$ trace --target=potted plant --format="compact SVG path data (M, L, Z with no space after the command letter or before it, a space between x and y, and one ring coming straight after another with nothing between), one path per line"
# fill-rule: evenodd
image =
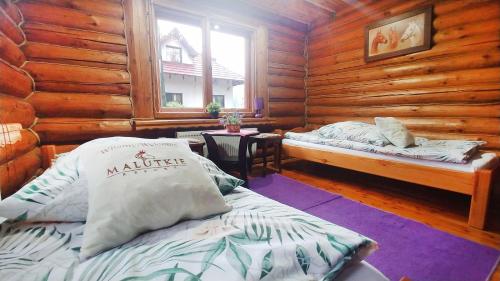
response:
M236 133L240 132L240 131L242 120L241 121L242 115L238 112L233 112L226 115L221 119L221 123L222 123L229 133Z
M221 106L219 103L215 102L211 102L206 106L206 110L212 118L218 118L219 114L221 110Z

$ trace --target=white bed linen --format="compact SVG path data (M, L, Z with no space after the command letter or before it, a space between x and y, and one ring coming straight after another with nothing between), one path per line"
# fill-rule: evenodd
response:
M349 149L326 145L312 143L288 139L283 139L283 144L300 147L310 148L325 151L335 152L377 159L387 160L420 165L424 166L448 169L453 170L467 172L473 172L479 169L490 167L498 160L495 155L492 153L477 154L472 160L465 164L461 164L417 159L387 155Z

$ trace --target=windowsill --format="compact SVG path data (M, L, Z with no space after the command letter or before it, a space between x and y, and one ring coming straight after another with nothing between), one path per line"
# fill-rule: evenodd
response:
M157 129L166 129L170 128L174 129L191 128L204 128L223 127L219 123L219 119L133 119L132 122L133 127L138 131L142 130ZM242 126L269 125L273 124L277 121L273 118L266 117L262 118L242 118Z

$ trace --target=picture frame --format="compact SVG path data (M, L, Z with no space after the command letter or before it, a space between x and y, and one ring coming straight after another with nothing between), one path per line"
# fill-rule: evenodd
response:
M427 6L418 9L372 23L366 26L364 37L365 43L364 54L365 62L369 62L388 58L427 50L431 48L432 23L433 13L433 6Z

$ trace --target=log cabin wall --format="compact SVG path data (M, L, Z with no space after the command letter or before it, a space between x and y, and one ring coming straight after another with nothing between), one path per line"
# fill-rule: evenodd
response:
M8 196L14 192L17 187L33 177L41 166L41 153L38 144L38 137L30 128L36 123L35 111L32 105L26 101L33 92L33 82L30 76L22 69L26 62L26 58L21 48L25 43L25 35L20 26L23 20L22 16L17 6L8 0L1 0L0 5L0 123L0 189L2 197ZM21 124L22 130L13 130L14 126Z
M126 35L129 31L125 17L126 5L119 0L85 1L81 0L23 0L17 4L24 18L21 26L27 41L21 46L27 61L22 67L33 77L35 84L35 91L27 100L35 109L39 119L34 129L40 136L42 143L57 144L79 143L99 137L118 135L159 136L159 132L135 131L132 121L138 111L132 104L134 86L138 89L143 85L131 85L131 76L135 70L142 76L143 72L136 70L138 56L131 60ZM293 127L305 125L304 111L305 93L304 85L305 61L304 57L306 25L300 30L281 25L271 24L268 30L268 76L269 116L276 118L276 126ZM135 16L144 11L135 11L130 15ZM149 79L138 83L149 83ZM152 106L149 98L148 103Z
M416 134L431 138L484 140L488 142L486 149L500 153L500 1L428 1L424 0L404 1L386 0L339 11L335 20L315 24L310 31L308 49L307 110L307 122L311 127L339 121L354 120L373 122L374 116L393 116L402 120ZM433 32L433 44L430 50L368 63L364 63L364 27L371 22L397 15L430 4L434 5Z
M130 122L133 112L130 96L130 77L127 66L128 62L126 41L124 33L123 7L120 1L44 0L20 1L18 5L24 18L23 28L27 42L21 47L28 61L23 67L35 80L35 92L27 99L34 107L39 119L34 129L40 136L42 143L77 143L102 136L129 134L132 130Z

